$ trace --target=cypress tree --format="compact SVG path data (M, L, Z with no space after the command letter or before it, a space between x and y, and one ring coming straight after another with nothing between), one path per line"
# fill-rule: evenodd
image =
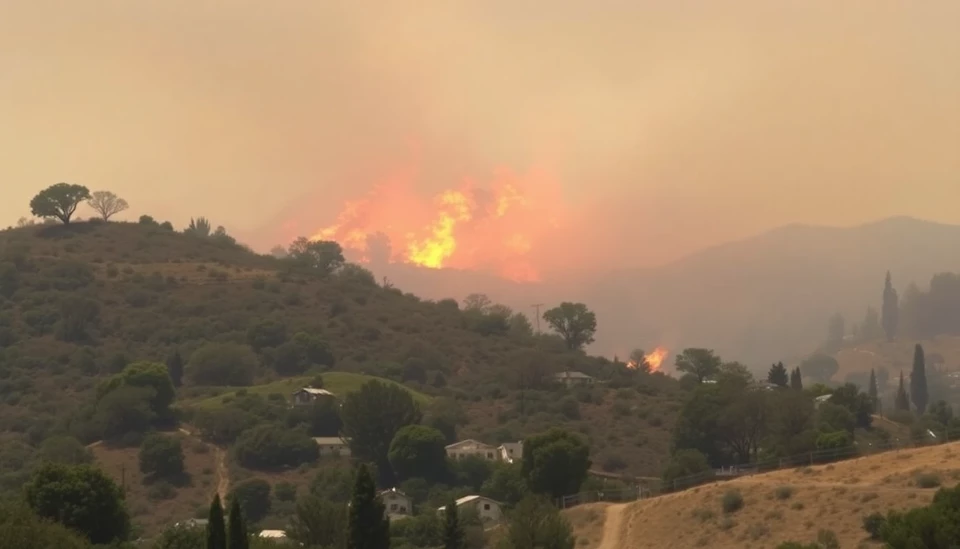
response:
M246 526L244 522L238 498L234 497L230 508L228 528L229 528L228 545L228 549L249 549L249 541Z
M455 501L450 500L445 507L445 518L443 536L444 549L464 549L465 545L464 540L464 533L459 523L458 510Z
M175 350L173 354L168 359L166 364L169 376L174 386L179 388L182 384L183 370L183 361L179 352Z
M782 362L777 363L772 365L768 373L768 381L780 387L787 387L789 383L788 374Z
M791 389L796 390L802 390L803 388L801 372L799 367L797 367L791 372L790 381L790 385Z
M373 478L368 468L364 463L358 467L349 510L347 549L389 549L390 545L389 520L385 513L385 506L377 494Z
M913 367L910 378L910 395L919 415L923 415L926 411L928 403L928 389L925 368L925 363L924 350L920 344L916 344L914 356Z
M223 509L219 495L218 493L211 504L208 518L208 522L206 530L206 549L227 549L226 534Z
M879 394L876 376L875 375L875 371L871 369L869 381L868 393L872 403L873 407L873 411L876 412L879 410Z
M891 274L887 270L882 300L881 323L888 341L893 341L896 334L899 317L899 300L897 291L892 286Z
M904 386L904 380L903 373L901 370L899 385L895 402L895 406L897 410L906 411L910 411L910 402Z

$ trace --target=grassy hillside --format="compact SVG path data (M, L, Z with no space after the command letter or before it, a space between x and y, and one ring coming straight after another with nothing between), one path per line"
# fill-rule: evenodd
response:
M290 394L299 389L308 386L314 376L299 376L279 380L264 384L241 388L221 387L203 387L202 393L217 392L217 395L204 398L180 398L181 405L205 409L223 407L225 400L241 395L258 395L264 397L274 394L279 394L289 398ZM323 375L324 388L340 397L352 392L359 390L364 383L374 380L396 385L403 388L409 392L416 402L423 406L429 405L433 397L427 395L398 383L378 377L342 372L330 372Z
M97 443L96 387L135 361L164 362L176 351L186 363L184 381L173 407L185 411L189 432L192 413L257 400L277 405L276 394L286 397L321 372L328 388L338 394L351 392L373 376L407 388L429 417L444 414L455 419L457 438L475 437L493 443L516 440L559 424L584 435L591 445L593 468L638 475L658 475L668 454L670 434L684 392L675 380L661 375L629 374L623 364L568 351L552 336L535 337L528 329L496 331L459 309L455 300L427 301L396 288L379 286L368 273L354 269L326 277L293 271L274 258L256 255L230 242L181 234L151 224L75 223L70 226L36 226L0 232L0 491L16 492L44 454L43 442L53 435L70 435L84 444ZM193 353L210 343L233 345L255 361L250 387L195 382ZM142 510L156 506L136 473L136 436L93 446L96 458L115 478L126 478L131 505ZM216 485L207 454L187 449L190 481L163 500L163 520L193 517L197 502ZM222 452L231 482L246 478L263 478L305 486L330 463L288 471L249 471L235 463L231 449L211 447L210 454ZM283 344L302 332L329 353L330 361L283 366ZM592 388L567 389L545 382L551 373L568 369L582 371L604 382ZM141 517L148 534L162 523ZM520 372L528 379L521 393ZM262 334L276 340L263 345ZM290 511L282 502L273 508Z
M821 530L834 532L840 547L875 547L862 527L862 518L872 513L928 505L937 487L955 485L960 477L955 461L960 452L960 442L939 446L896 451L828 465L786 470L703 486L682 492L624 505L600 505L568 512L578 531L584 533L583 549L611 548L634 549L669 547L680 549L701 547L732 548L772 548L785 541L815 542ZM744 501L741 509L725 513L722 506L724 495L737 491ZM600 521L604 523L603 533L598 533Z

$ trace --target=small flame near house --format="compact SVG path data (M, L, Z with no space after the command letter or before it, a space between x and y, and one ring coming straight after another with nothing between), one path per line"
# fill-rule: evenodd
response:
M650 372L655 372L660 371L663 362L669 351L663 347L657 347L654 351L644 356L644 361L649 368ZM635 369L639 367L639 365L636 360L631 360L627 362L627 368Z

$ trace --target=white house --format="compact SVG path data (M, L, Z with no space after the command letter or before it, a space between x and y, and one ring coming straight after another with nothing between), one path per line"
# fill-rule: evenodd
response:
M458 460L470 456L476 456L484 459L493 461L499 459L499 452L496 447L471 439L468 439L445 446L447 456L453 460Z
M391 520L411 516L413 509L413 501L410 497L395 488L383 491L379 494L385 506L387 516Z
M818 408L822 404L829 401L832 396L832 394L826 394L817 397L814 399L814 403L815 409Z
M501 504L489 498L477 495L470 495L459 499L455 503L459 511L468 508L474 509L483 522L500 522L502 515ZM441 513L445 511L445 506L438 508Z
M591 385L594 383L594 378L581 372L573 371L564 371L553 375L553 379L557 382L561 383L568 387Z
M516 460L522 459L523 449L523 444L522 440L517 442L509 442L501 444L497 449L499 454L499 459L507 463L512 463Z
M318 447L320 456L345 457L350 456L351 452L347 441L340 437L314 437L313 439Z
M282 530L262 530L257 536L261 538L272 539L282 539L286 538L286 533Z
M294 392L292 397L294 406L306 406L311 405L318 400L322 398L336 398L335 394L327 390L309 387L305 387Z

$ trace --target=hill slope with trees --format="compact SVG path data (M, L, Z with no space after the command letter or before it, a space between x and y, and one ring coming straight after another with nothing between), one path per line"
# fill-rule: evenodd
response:
M144 215L137 224L106 221L122 204L95 193L87 199L70 187L66 204L38 204L35 213L59 220L0 231L0 491L13 495L45 460L74 465L95 461L119 483L142 482L145 487L128 490L135 528L143 528L146 512L159 501L171 501L163 517L191 518L204 505L195 486L217 491L218 451L226 457L231 493L270 496L254 521L286 520L295 513L293 493L336 494L351 472L328 462L318 469L318 449L309 437L348 434L355 454L375 466L381 484L396 481L393 449L376 440L363 447L364 431L376 419L358 420L376 402L393 412L412 405L410 415L393 414L395 428L417 422L441 434L441 444L471 437L494 445L530 438L560 424L590 449L577 458L581 466L612 473L657 476L669 452L670 433L685 392L676 380L582 352L596 330L596 317L583 303L548 305L543 321L557 333L535 335L529 319L476 293L462 300L427 301L375 280L364 268L344 262L336 243L296 241L279 257L254 254L201 216L182 231ZM421 501L433 504L479 490L495 470L469 470L465 464L427 486L406 486ZM296 385L322 386L327 376L347 412L332 411L319 404L305 409L289 408L290 390ZM105 212L100 219L78 220L68 201L96 199ZM551 380L554 373L577 370L602 383L568 388ZM171 433L178 429L197 435L216 450ZM509 474L502 473L498 491L509 497ZM126 474L137 461L142 474ZM375 377L388 383L364 383Z

